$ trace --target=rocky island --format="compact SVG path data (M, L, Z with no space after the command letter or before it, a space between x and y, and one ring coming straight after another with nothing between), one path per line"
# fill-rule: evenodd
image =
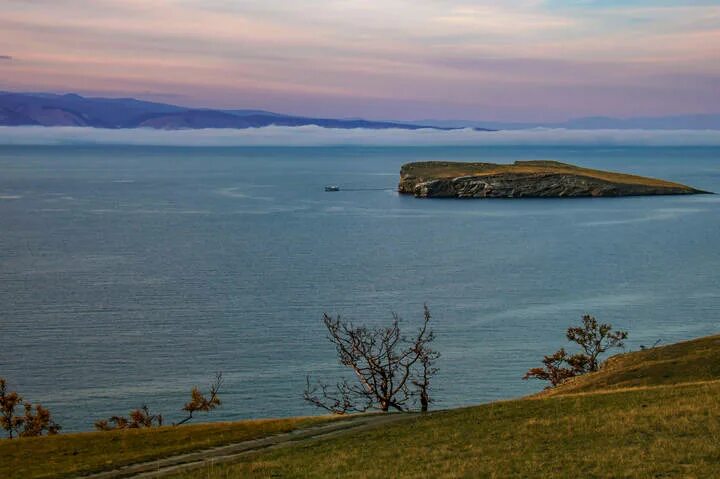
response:
M554 161L517 161L512 164L505 164L429 161L408 163L401 167L399 189L400 194L410 194L420 198L540 198L563 197L606 197L656 195L680 195L709 193L688 186L663 180L607 171L589 169Z

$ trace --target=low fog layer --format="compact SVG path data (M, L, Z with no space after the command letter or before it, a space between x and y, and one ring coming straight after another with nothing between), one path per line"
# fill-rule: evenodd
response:
M271 127L244 129L166 130L141 129L119 130L71 127L0 127L0 145L15 145L110 144L171 146L319 146L342 145L397 146L544 145L651 146L720 146L720 131L670 130L586 130L540 129L488 132L467 129L448 131L428 129L411 131L405 130L330 129L314 126L292 127Z

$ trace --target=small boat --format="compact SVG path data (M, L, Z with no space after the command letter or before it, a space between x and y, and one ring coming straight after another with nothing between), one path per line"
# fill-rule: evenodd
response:
M326 185L324 190L327 192L335 192L340 191L340 187L335 185L328 185L327 187Z

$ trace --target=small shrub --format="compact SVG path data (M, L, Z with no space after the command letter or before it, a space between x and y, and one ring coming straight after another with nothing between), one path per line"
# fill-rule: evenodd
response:
M106 431L122 429L133 429L148 428L156 426L162 426L163 422L163 415L155 414L151 414L148 406L144 404L141 408L131 411L128 417L118 416L113 416L109 419L96 421L94 425L97 430L102 431Z
M107 419L99 420L94 423L95 428L100 431L105 431L159 427L163 425L163 416L159 414L151 414L148 406L144 404L141 408L130 412L129 417L121 416L113 416ZM218 394L223 383L222 373L217 373L215 381L211 384L208 396L206 396L195 386L191 391L191 400L185 404L182 410L186 412L187 416L181 421L173 425L180 425L185 423L192 419L197 412L209 412L220 406L221 404Z
M627 331L613 331L612 325L598 322L593 316L584 315L580 326L567 328L566 336L569 341L575 343L581 348L582 352L570 355L562 348L553 354L543 358L543 366L531 369L524 375L523 379L538 379L550 382L550 387L554 387L575 376L597 371L600 365L599 357L610 349L624 347L624 341L628 336Z
M13 437L28 437L41 436L45 432L49 435L57 434L61 428L53 419L50 411L39 404L33 407L32 403L25 401L17 392L8 390L6 380L0 377L0 427L6 432L9 439L13 439ZM22 405L25 413L21 416L16 413L16 409Z
M191 400L183 406L183 411L187 412L188 416L178 423L178 425L186 423L193 418L194 413L201 412L209 412L220 406L221 402L218 396L219 391L223 383L222 373L217 373L215 381L210 386L207 398L196 386L191 390Z

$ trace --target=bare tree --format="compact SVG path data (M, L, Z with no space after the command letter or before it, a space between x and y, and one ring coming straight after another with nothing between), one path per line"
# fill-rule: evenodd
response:
M440 357L440 353L427 347L422 353L419 360L419 366L417 374L412 380L412 384L417 388L414 393L419 399L421 412L427 412L430 404L433 400L430 395L430 379L436 374L438 370L435 366L436 361Z
M352 383L345 380L337 383L334 388L320 382L312 385L308 376L304 397L307 402L336 414L342 414L377 409L386 413L391 409L398 411L408 411L411 394L410 386L416 386L423 411L431 401L429 394L431 377L438 371L433 365L439 355L429 348L435 336L429 326L431 316L428 308L424 305L424 314L422 326L413 337L409 338L401 334L399 316L393 312L393 320L390 326L371 329L364 326L357 326L324 313L323 321L328 331L328 339L335 345L340 363L351 370L355 378Z
M306 388L304 392L304 399L315 406L326 410L335 414L344 414L354 412L362 412L371 408L374 403L370 400L370 396L356 394L346 380L336 383L334 390L328 385L318 382L312 386L308 375L306 378ZM358 404L359 397L363 400Z
M17 392L8 390L6 380L0 377L0 427L5 430L10 440L16 435L20 437L28 437L41 436L45 431L49 435L57 434L61 428L53 419L49 410L40 405L33 406L32 404L24 400ZM16 407L23 406L24 410L24 414L20 416L16 414Z
M196 386L191 390L191 400L183 406L183 411L187 412L188 414L183 420L176 424L177 426L183 424L189 421L193 418L193 414L197 412L208 412L216 408L222 404L218 396L219 391L223 383L222 372L217 372L215 380L210 386L209 395L207 398Z

